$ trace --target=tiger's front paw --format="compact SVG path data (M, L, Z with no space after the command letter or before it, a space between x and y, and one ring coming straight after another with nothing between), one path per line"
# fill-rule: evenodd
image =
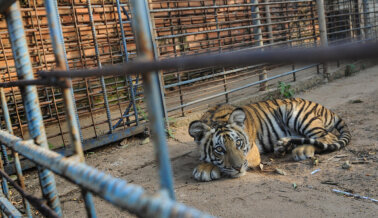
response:
M221 174L219 168L210 163L201 163L203 164L199 164L193 171L193 174L194 178L198 181L203 181L201 182L215 180L220 178L221 176Z
M277 142L278 147L282 147L281 146L285 147L289 145L291 138L287 137L282 137L284 138L280 138Z
M293 158L295 161L299 161L314 157L315 151L315 147L311 145L304 145L299 147L298 147L293 150L292 152Z
M288 137L283 137L285 138L280 138L277 142L276 146L274 148L274 154L279 155L284 155L289 148L290 142L290 138Z

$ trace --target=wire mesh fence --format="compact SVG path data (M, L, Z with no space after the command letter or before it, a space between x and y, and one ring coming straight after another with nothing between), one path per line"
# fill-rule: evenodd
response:
M266 2L250 1L151 1L150 5L156 32L157 47L161 58L165 58L211 52L222 52L247 49L259 49L283 46L290 47L303 46L312 47L319 44L319 32L315 5L313 1L270 1ZM169 71L164 73L166 104L171 116L184 116L188 112L206 108L208 104L223 102L229 102L242 96L246 93L256 93L260 87L253 87L228 94L227 92L241 86L258 81L261 73L268 71L270 76L276 75L286 71L295 70L295 66L272 65L260 64L241 68L230 67L210 68L187 71ZM195 104L196 100L217 95L223 91L225 94L205 103ZM289 76L280 80L288 80ZM298 69L305 66L297 66Z
M92 1L92 20L88 13L88 1L58 1L59 11L67 58L68 68L73 69L90 68L105 65L121 63L136 56L135 44L127 11L127 6L123 6L124 10L118 16L117 3L113 1ZM73 86L78 114L80 118L81 130L84 134L84 140L94 138L105 135L112 130L124 129L136 125L136 115L139 109L143 114L145 109L142 97L143 90L141 80L137 76L130 78L123 76L107 76L104 80L109 108L111 117L102 116L106 113L105 101L101 85L101 79L96 77L73 80ZM41 70L50 70L56 68L49 32L46 14L43 1L36 0L23 2L21 11L25 26L25 30L34 72ZM58 148L69 144L68 130L65 125L64 114L64 104L61 89L54 87L45 87L38 87L39 97L44 120L46 125L50 126L48 136L51 147ZM5 89L15 133L28 139L27 126L20 91L17 87ZM0 38L1 54L0 58L3 82L16 81L15 67L11 50L5 19L1 23ZM96 56L95 45L96 43L99 51L99 61ZM97 42L94 42L94 36L91 30L93 25ZM133 108L131 104L137 102L138 106ZM126 50L122 45L124 40L126 44ZM109 121L113 126L109 130ZM133 88L134 96L130 95ZM123 30L119 29L122 24Z
M315 47L321 45L317 8L315 1L247 1L243 0L227 1L157 1L150 1L151 12L155 26L157 48L161 59L180 56L212 52L212 53L249 49L266 49L274 47ZM279 80L288 82L302 79L322 71L322 65L306 67L310 65L274 65L260 64L258 65L239 68L231 67L227 68L219 67L182 71L164 71L164 85L167 108L170 116L183 116L194 111L204 109L210 104L233 101L257 93L261 89L257 86L252 86L241 90L235 91L238 87L255 83L262 78L276 76L290 71L294 73L269 81L268 87L276 87ZM374 26L375 1L351 1L326 1L325 5L327 28L327 35L331 45L354 41L375 39L376 36L372 30ZM336 66L341 66L339 61ZM219 93L224 93L223 97Z

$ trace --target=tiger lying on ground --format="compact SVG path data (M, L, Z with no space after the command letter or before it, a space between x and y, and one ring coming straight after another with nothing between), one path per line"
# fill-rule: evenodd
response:
M201 181L209 181L218 179L222 176L237 177L244 175L248 167L254 168L260 165L260 153L272 152L281 153L292 150L294 160L298 161L313 157L315 153L338 150L347 145L351 139L351 135L345 122L337 115L320 104L299 98L280 100L282 99L270 100L246 105L242 107L237 107L227 104L215 106L207 111L200 120L192 121L189 127L189 133L199 146L200 158L204 163L199 164L193 171L194 179ZM335 128L340 133L338 137L332 133Z

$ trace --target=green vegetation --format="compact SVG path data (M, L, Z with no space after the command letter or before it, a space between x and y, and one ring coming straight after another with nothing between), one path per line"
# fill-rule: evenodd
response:
M365 64L361 64L361 70L362 70L366 69L366 65Z
M167 121L169 124L169 126L176 127L177 126L177 122L175 118L171 117L169 117L168 116Z
M166 128L166 132L169 138L175 139L175 137L172 129L171 128L168 128L167 130Z
M346 67L345 72L345 76L350 76L354 73L357 72L357 68L356 65L352 64L348 64Z
M284 83L286 82L281 82L281 80L278 84L278 88L280 92L282 98L292 98L294 95L294 91L295 90L291 89L291 85L289 84Z
M148 121L148 116L144 110L143 111L139 104L137 104L136 107L138 114L138 115L142 116L144 120Z
M48 142L48 146L50 150L54 149L55 147L52 143Z

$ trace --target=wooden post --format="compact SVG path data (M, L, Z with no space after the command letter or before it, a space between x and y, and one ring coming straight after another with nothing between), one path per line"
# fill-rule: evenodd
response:
M364 39L369 39L370 37L370 29L371 29L370 25L370 21L369 17L370 17L369 11L369 7L368 0L362 0L362 4L363 10L362 8L363 14L363 25L364 31L360 31L364 33ZM375 4L375 2L372 3Z
M327 30L325 17L324 0L316 0L318 16L319 27L321 46L323 47L327 47L328 45ZM328 80L329 76L328 69L328 65L327 63L323 63L323 75L326 80Z
M259 81L267 79L267 72L265 68L263 70L259 75ZM260 83L260 86L259 91L266 91L267 87L267 82L262 82L264 83Z
M255 42L255 46L262 47L263 45L261 25L259 10L259 7L254 5L252 6L251 7L251 12L252 22L255 27L253 29L254 36ZM257 4L259 3L258 0L251 0L252 5L253 4Z

